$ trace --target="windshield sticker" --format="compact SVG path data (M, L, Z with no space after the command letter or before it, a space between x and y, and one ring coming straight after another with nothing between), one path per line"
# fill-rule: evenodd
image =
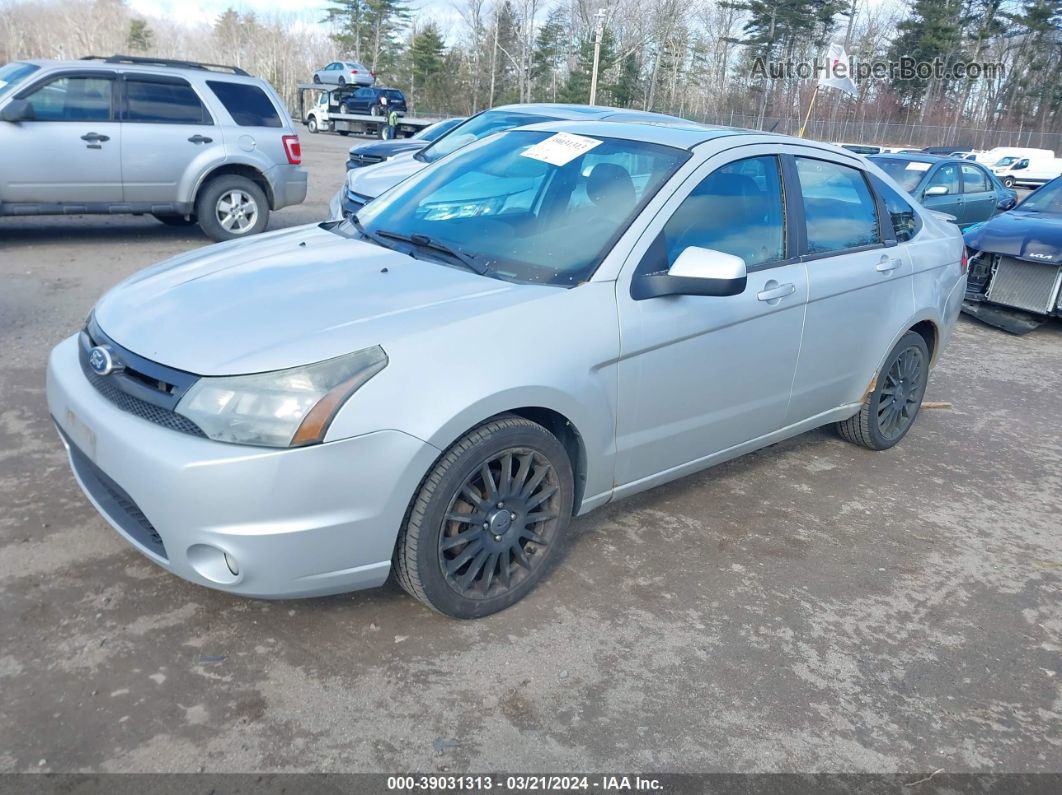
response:
M557 166L565 165L579 156L602 143L600 140L584 136L560 132L532 146L519 154Z
M927 171L931 167L931 163L917 162L909 162L906 166L906 170L917 171Z

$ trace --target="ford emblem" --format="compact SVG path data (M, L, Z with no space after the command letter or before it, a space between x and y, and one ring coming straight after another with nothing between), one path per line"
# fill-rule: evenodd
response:
M105 376L124 368L114 357L108 346L97 346L91 349L88 360L89 365L93 371L100 376Z

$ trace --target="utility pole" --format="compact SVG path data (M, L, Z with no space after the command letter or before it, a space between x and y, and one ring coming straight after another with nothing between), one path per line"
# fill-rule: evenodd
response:
M592 106L596 104L596 100L601 44L606 13L604 8L599 8L595 15L597 22L596 27L593 64L589 103Z

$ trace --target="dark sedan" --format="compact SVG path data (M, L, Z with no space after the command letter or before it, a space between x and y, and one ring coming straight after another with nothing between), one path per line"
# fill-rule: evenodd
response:
M961 229L987 220L999 212L1008 210L1016 205L1017 197L1015 192L1005 187L990 171L979 164L958 159L925 154L897 154L873 156L869 158L928 209L945 213L954 217Z
M969 271L965 311L991 324L1015 333L1023 333L1036 327L1052 316L1062 316L1062 176L1033 192L1012 210L966 230L964 237L969 253Z
M346 166L348 170L376 164L403 153L418 151L439 138L458 124L465 120L462 116L441 121L426 127L411 137L391 140L385 140L363 143L350 147Z

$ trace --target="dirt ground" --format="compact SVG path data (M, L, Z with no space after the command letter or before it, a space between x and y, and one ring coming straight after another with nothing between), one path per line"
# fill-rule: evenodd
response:
M823 429L590 513L574 522L564 563L526 601L490 619L461 624L433 614L391 584L379 590L310 601L256 602L194 586L158 569L123 541L92 509L76 487L45 407L44 365L50 347L79 328L101 291L132 271L206 241L197 231L169 228L147 217L0 219L0 771L573 771L1062 771L1062 441L1062 323L1018 339L963 318L931 378L927 400L951 403L951 408L925 410L905 442L887 453L867 453ZM307 203L274 214L272 228L319 220L341 179L347 138L302 135L312 185Z

